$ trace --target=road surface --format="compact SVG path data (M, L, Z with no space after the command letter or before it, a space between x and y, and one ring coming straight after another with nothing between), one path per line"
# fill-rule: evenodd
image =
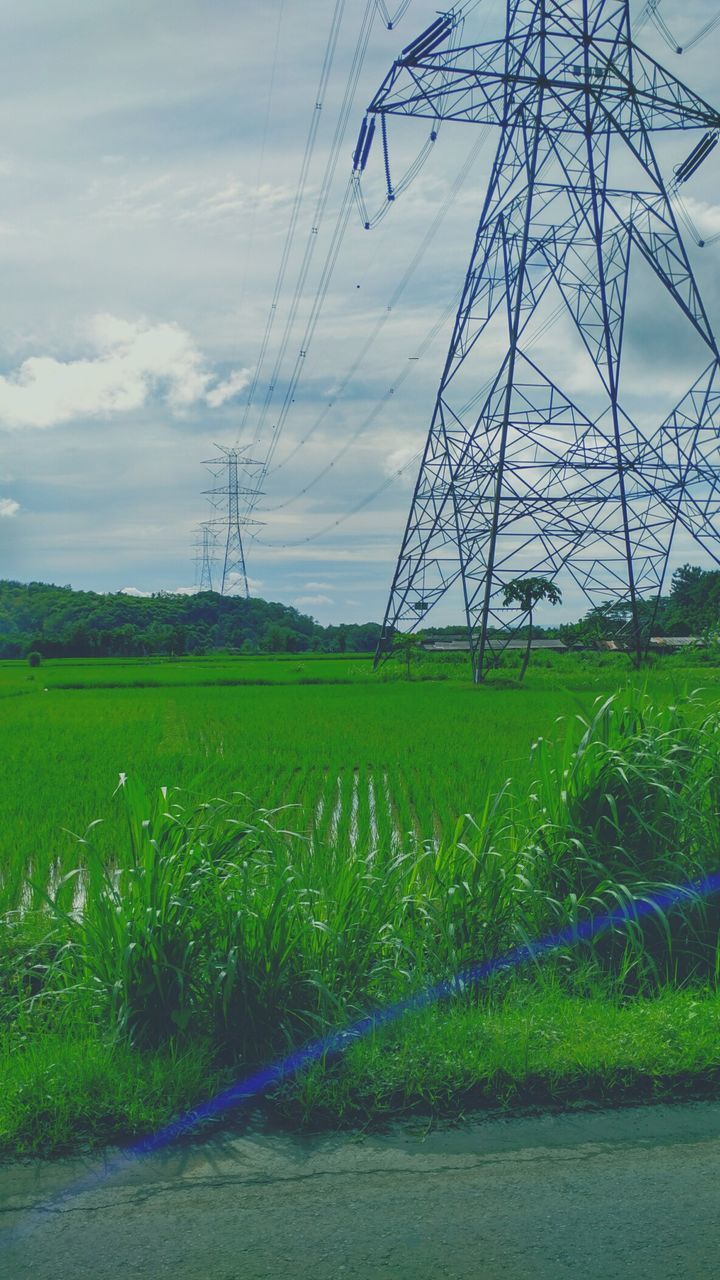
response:
M298 1138L256 1132L222 1138L123 1165L111 1177L85 1160L0 1165L0 1277L4 1280L249 1280L440 1280L565 1280L717 1280L720 1275L720 1102L516 1119L476 1119L460 1127L425 1133L421 1127L398 1126L381 1135Z

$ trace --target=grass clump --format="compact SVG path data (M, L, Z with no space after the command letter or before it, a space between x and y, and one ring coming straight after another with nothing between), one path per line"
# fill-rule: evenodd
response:
M76 1022L64 1029L48 1027L43 1034L0 1037L0 1076L4 1084L0 1096L0 1148L22 1154L54 1155L83 1143L93 1147L110 1139L117 1141L160 1127L221 1086L221 1080L208 1047L200 1043L168 1046L159 1052L141 1053L124 1040L109 1036L96 1026Z

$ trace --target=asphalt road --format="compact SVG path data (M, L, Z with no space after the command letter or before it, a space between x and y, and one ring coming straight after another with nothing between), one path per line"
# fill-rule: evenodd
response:
M3 1280L161 1280L343 1280L350 1278L396 1280L562 1280L567 1276L592 1280L717 1280L720 1276L720 1103L702 1103L509 1120L479 1119L458 1128L424 1133L418 1128L398 1127L383 1135L298 1138L256 1133L216 1140L138 1162L126 1162L111 1176L85 1161L0 1165L0 1275Z

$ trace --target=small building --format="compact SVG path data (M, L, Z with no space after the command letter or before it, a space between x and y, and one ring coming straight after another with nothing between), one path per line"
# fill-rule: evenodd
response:
M650 647L659 649L670 650L676 650L693 646L700 647L704 647L705 642L699 637L687 636L668 636L666 637L652 637L650 640Z
M437 638L427 637L423 643L423 649L428 652L469 652L470 644L467 639L455 638ZM567 645L560 638L539 638L531 640L531 651L567 651ZM514 639L501 643L498 637L493 637L490 642L497 643L498 649L524 651L527 645L527 641L522 639Z
M705 642L700 637L686 636L670 636L666 637L650 637L649 648L653 650L670 652L693 646L698 647L704 647ZM630 640L613 640L605 639L595 642L594 646L604 651L628 652L631 647Z

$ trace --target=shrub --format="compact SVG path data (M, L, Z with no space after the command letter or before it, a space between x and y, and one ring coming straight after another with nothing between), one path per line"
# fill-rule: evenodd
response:
M40 652L35 650L28 653L28 662L31 668L35 668L40 667L42 660L42 656Z

